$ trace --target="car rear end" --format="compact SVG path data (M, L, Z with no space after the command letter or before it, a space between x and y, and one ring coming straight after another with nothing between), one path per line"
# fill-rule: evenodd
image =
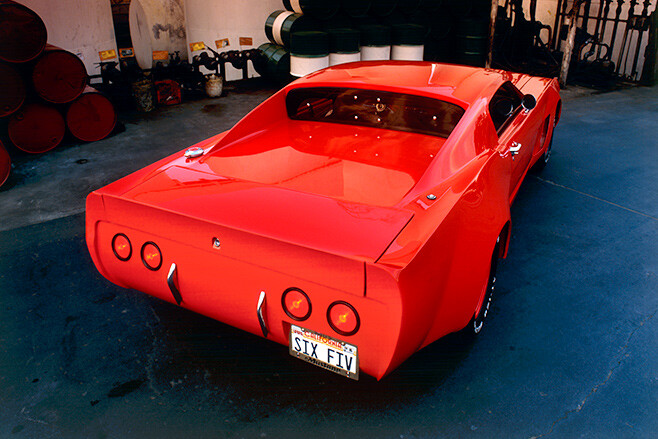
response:
M345 257L193 216L182 212L138 202L126 195L103 189L91 193L87 200L87 243L94 262L104 276L117 285L138 290L289 347L292 354L329 370L357 379L360 370L379 379L390 369L399 336L401 313L400 298L392 277L386 280L372 298L366 290L366 270L373 270L372 262Z

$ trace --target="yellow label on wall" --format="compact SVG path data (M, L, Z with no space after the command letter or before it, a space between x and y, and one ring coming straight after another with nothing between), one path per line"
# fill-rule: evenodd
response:
M101 61L105 61L109 59L116 58L116 50L113 49L109 50L99 51L99 57Z
M120 48L119 50L119 54L120 58L126 58L133 57L135 56L134 51L135 50L131 47L132 48Z
M242 46L252 46L253 44L253 39L250 37L240 37L239 40L239 45Z
M168 51L153 51L152 54L152 59L155 61L168 61L169 59L169 55Z
M215 41L217 49L221 49L230 45L228 37L223 39L220 39Z
M203 42L197 42L193 43L189 43L191 51L195 51L204 50L206 46L205 45Z

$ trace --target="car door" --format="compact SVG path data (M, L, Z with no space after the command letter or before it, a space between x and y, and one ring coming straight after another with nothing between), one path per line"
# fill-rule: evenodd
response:
M525 109L522 105L523 95L512 83L506 82L498 90L491 99L489 106L489 112L498 135L498 150L510 161L511 173L509 188L509 199L511 204L529 167L535 147L537 142L541 117L536 116L539 112Z

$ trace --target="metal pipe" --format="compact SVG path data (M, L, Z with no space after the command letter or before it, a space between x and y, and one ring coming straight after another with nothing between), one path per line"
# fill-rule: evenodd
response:
M488 46L488 50L487 59L485 65L486 68L491 68L493 55L493 48L495 33L495 26L497 17L498 5L498 0L491 0L490 22L489 37Z
M603 20L600 33L597 37L601 43L604 43L606 26L607 26L610 7L612 0L605 0L605 8L603 12ZM601 44L597 49L597 60L600 56L601 50ZM606 57L609 58L611 57L611 53L610 48L607 52Z
M631 72L631 76L634 81L638 74L637 70L640 51L644 36L645 32L643 26L638 28L638 37L637 39L635 55ZM645 0L643 4L643 9L641 15L642 25L648 16L648 9L651 3L651 0Z
M569 15L565 20L565 23L568 19L569 29L568 36L560 71L559 81L562 86L566 85L566 82L575 41L575 37L577 26L576 24L578 12L584 0L575 0Z

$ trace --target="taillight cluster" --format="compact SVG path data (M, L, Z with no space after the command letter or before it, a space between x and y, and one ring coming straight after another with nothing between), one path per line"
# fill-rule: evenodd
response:
M354 335L360 329L360 318L354 306L344 301L335 301L327 308L326 317L331 328L337 333L344 336ZM307 294L299 288L289 288L283 292L281 301L284 312L292 319L296 321L304 321L310 317L312 310L312 304Z
M149 270L156 271L161 268L163 261L162 254L158 246L153 242L150 241L143 244L141 248L140 254L142 262ZM113 252L118 259L122 261L128 261L132 255L132 245L128 237L124 233L119 233L114 236L112 240L112 248Z

